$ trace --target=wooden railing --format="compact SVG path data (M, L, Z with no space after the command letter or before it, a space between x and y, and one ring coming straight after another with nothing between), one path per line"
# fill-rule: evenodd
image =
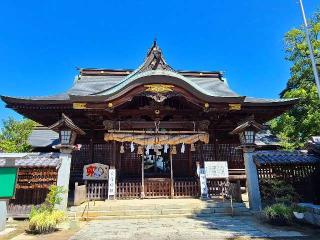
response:
M316 204L320 204L320 199L319 195L320 189L319 185L320 165L311 163L309 164L298 164L276 165L267 165L259 166L257 170L258 170L259 184L261 184L262 180L275 179L282 180L288 183L290 183L299 197L299 201L304 202L312 202ZM261 198L264 198L263 193Z
M129 181L117 182L117 188L116 195L118 199L126 199L135 198L139 198L141 194L141 182L136 180L133 180Z
M174 181L174 196L177 197L199 197L200 195L200 190L199 181L195 180L176 180L178 181Z
M108 186L107 182L96 182L94 183L87 183L87 199L90 200L102 200L107 199L108 195Z
M145 179L145 183L144 187L145 195L146 198L166 197L170 197L170 184L171 186L170 179L168 178L157 178L151 179Z
M171 184L170 179L166 178L161 178L151 179L145 178L144 190L145 198L167 198L171 197ZM200 197L200 185L198 179L182 180L179 179L174 181L173 185L174 189L174 197ZM117 183L117 190L116 195L117 199L125 199L140 198L142 189L141 188L141 181L136 179L126 180ZM107 182L96 182L94 183L87 183L87 198L90 200L102 200L107 199L108 195L108 186ZM221 196L227 191L226 184L226 180L222 179L208 179L207 181L208 191L210 196ZM239 182L237 183L231 183L227 186L232 186L233 195L239 195L240 191L240 186ZM76 186L77 189L82 186Z

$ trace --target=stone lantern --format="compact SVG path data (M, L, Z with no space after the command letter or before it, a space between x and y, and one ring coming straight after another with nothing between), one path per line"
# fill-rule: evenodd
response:
M58 149L62 152L67 152L71 153L72 151L78 147L74 146L77 135L84 135L85 133L84 131L75 125L71 119L64 114L62 114L62 118L58 121L49 127L50 129L55 131L59 133L60 144L54 146L54 148Z
M247 186L249 201L250 209L256 211L261 211L261 199L259 187L258 175L256 166L253 160L253 156L255 149L255 136L257 132L263 128L263 126L255 121L253 118L251 118L241 124L232 131L231 134L238 134L240 139L241 147L243 151L244 162L247 181Z
M74 145L77 135L83 135L86 133L74 124L72 120L63 113L61 119L49 127L50 129L55 131L59 133L60 144L56 145L52 147L60 150L60 159L61 163L59 168L57 182L57 186L62 186L66 192L61 196L62 200L60 205L58 207L62 210L67 210L68 195L68 191L70 175L71 159L71 155L72 151L78 149L78 147Z

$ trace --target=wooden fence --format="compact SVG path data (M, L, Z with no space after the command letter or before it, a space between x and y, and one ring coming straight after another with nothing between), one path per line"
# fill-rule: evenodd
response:
M145 197L148 198L170 197L171 187L171 183L169 178L164 178L160 179L145 179L144 189L145 193Z
M279 179L284 180L292 185L299 196L299 201L313 202L319 204L320 202L320 195L319 197L320 191L319 183L320 177L320 164L297 164L295 165L267 165L259 166L257 170L258 172L259 182L263 179Z
M135 198L139 198L141 194L141 181L137 180L129 180L131 181L127 181L119 182L117 184L117 190L116 195L118 199L126 199Z
M184 181L180 180L176 180L178 181L174 181L174 196L177 197L199 197L200 195L200 184L198 180L186 180Z
M169 198L171 195L171 184L170 179L145 179L144 190L145 198ZM174 181L174 197L180 198L181 197L200 197L200 184L198 179L178 179ZM141 188L141 180L135 179L130 180L126 180L120 181L117 184L116 198L120 199L127 199L140 198L142 189ZM108 186L107 182L96 182L92 183L88 182L86 189L86 195L87 199L92 200L103 200L108 198ZM222 179L208 179L207 182L210 197L211 196L222 196L227 190L226 180ZM239 181L236 183L229 183L233 190L232 194L239 200L240 189L240 185ZM75 193L75 197L78 193Z
M87 188L87 199L92 200L103 200L108 198L108 183L106 182L92 182L85 184L87 185L86 190Z

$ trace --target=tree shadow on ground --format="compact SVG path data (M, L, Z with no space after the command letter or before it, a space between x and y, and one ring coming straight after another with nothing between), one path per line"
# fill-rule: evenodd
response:
M233 203L233 215L230 201L223 201L215 199L211 199L207 200L203 200L205 207L196 212L191 218L197 221L201 221L204 227L223 233L230 234L230 239L236 239L240 237L255 238L280 238L285 239L290 237L290 239L305 239L305 235L311 236L301 229L293 226L286 227L272 226L262 221L260 214L253 213L248 209L246 208L244 203Z

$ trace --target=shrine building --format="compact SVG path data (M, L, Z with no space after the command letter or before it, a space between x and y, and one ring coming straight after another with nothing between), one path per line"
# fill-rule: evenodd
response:
M226 162L229 173L228 182L240 182L243 187L247 177L245 164L239 136L247 127L253 135L242 135L252 146L268 148L269 144L256 145L258 136L254 133L261 130L266 122L280 115L292 107L297 100L293 99L266 99L239 95L230 89L221 71L181 71L175 69L167 63L159 46L154 42L141 65L136 69L104 69L86 68L80 69L72 87L66 92L51 96L33 97L21 97L1 96L7 107L38 123L30 138L30 142L35 152L64 152L71 160L63 166L66 172L64 182L68 182L70 190L74 189L75 184L91 184L82 178L84 167L93 163L102 164L116 170L116 183L115 198L200 197L199 178L197 168L203 168L206 162ZM209 194L216 195L221 194L220 188L222 179L207 179ZM107 198L107 188L105 190L98 198Z

